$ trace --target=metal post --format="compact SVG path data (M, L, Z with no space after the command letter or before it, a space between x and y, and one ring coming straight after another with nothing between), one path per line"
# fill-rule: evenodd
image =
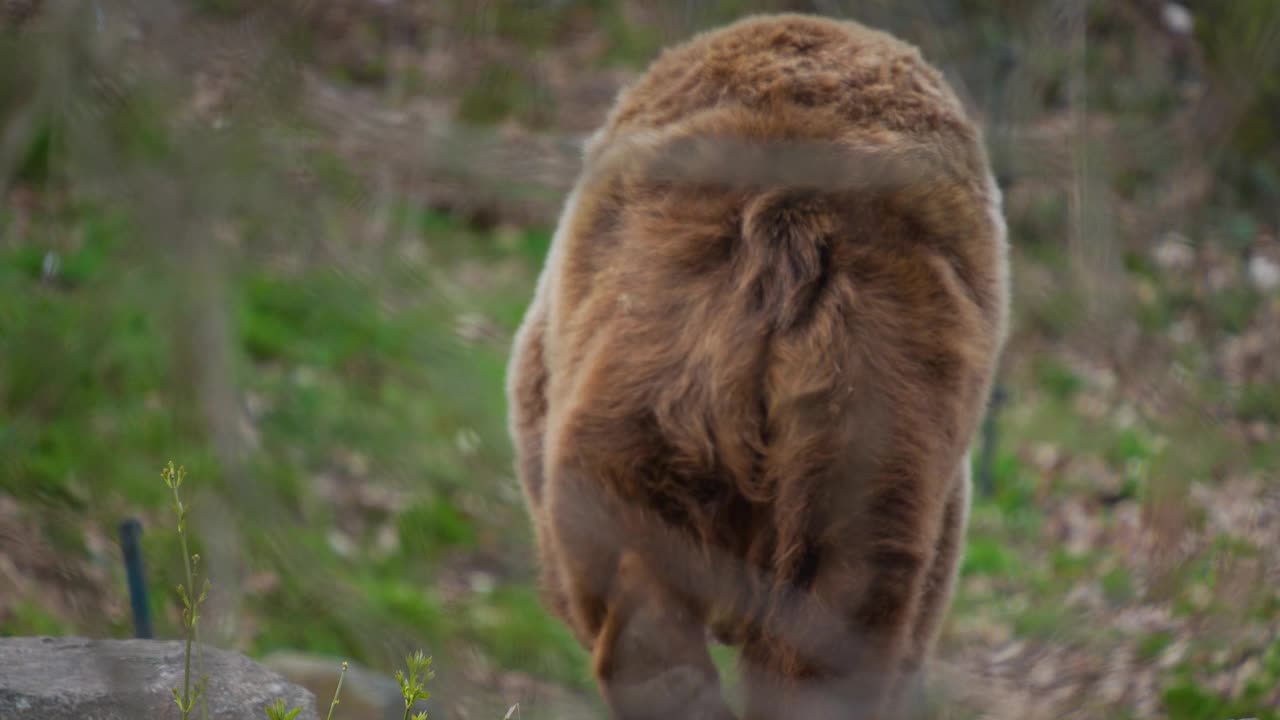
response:
M126 573L136 637L142 639L149 639L153 638L148 598L139 539L142 532L142 525L135 517L120 523L119 532Z

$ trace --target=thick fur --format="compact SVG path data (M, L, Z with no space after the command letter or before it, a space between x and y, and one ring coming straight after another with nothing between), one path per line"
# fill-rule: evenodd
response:
M508 387L518 471L533 519L549 603L591 651L603 694L617 718L732 718L707 652L707 630L741 647L749 719L896 717L933 645L949 601L970 502L967 456L1004 338L1008 285L1004 222L980 135L940 75L907 44L851 22L782 14L748 18L669 50L620 99L586 151L586 167L564 210L543 275L513 348Z

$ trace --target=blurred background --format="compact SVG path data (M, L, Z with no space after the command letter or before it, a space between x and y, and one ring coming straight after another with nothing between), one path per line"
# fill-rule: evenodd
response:
M540 0L0 0L0 635L133 635L117 525L137 517L157 636L178 638L182 558L161 467L170 459L188 468L189 529L212 585L201 638L264 659L289 651L389 672L413 648L434 654L439 718L498 718L517 702L527 717L564 717L595 702L584 653L537 601L530 535L506 437L503 373L511 336L530 298L562 197L577 171L579 142L601 121L615 93L666 45L753 11L795 10L856 19L907 38L946 74L985 129L1005 196L1014 265L1014 323L999 382L1004 392L975 461L981 481L956 600L938 661L948 718L1280 718L1280 193L1280 4L1272 0Z

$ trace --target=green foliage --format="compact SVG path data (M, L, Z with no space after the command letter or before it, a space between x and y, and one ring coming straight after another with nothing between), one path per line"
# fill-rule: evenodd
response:
M37 129L33 133L27 149L17 168L16 179L21 182L34 184L47 182L52 179L52 174L58 166L57 153L61 150L62 138L62 131L59 124L53 118L44 118Z
M1257 383L1246 386L1241 392L1237 407L1237 412L1243 419L1276 423L1280 423L1280 382L1274 383Z
M1035 513L1035 498L1037 479L1034 473L1023 465L1019 458L1007 450L1002 449L998 452L993 465L993 482L995 494L992 499L996 508L1002 513L1006 524L1034 522L1034 518L1027 516ZM1005 442L1004 447L1014 447L1011 443Z
M1122 468L1131 463L1150 460L1155 454L1151 439L1138 429L1132 428L1124 428L1113 433L1103 452L1106 460L1115 466Z
M1195 680L1195 669L1184 665L1180 669L1184 677L1164 687L1161 698L1165 716L1173 720L1220 720L1224 718L1252 718L1256 720L1278 720L1280 712L1275 706L1267 707L1262 704L1267 695L1275 688L1275 683L1280 680L1280 674L1271 668L1264 668L1261 674L1250 679L1245 685L1244 691L1237 698L1226 698L1220 692L1204 686Z
M1144 329L1150 332L1165 332L1177 320L1199 308L1199 303L1192 291L1185 287L1174 286L1161 288L1153 302L1140 305L1138 309L1138 321Z
M253 606L256 613L271 620L253 637L252 654L259 655L273 651L304 648L311 652L328 655L349 655L364 658L371 657L361 650L364 646L357 629L339 614L317 602L306 584L286 574L281 579L281 590ZM418 619L408 615L403 621L412 622Z
M1131 573L1123 568L1115 568L1101 577L1101 585L1107 600L1116 605L1122 605L1130 602L1135 598L1136 592Z
M286 702L282 699L278 699L264 708L264 709L269 720L294 720L303 708L299 707L291 710L286 709Z
M199 441L182 419L191 409L174 403L172 360L164 339L164 326L148 308L154 290L134 263L124 238L129 226L119 212L108 213L88 205L73 208L65 221L37 221L31 242L0 250L0 363L5 368L0 384L0 411L6 418L7 432L0 432L0 454L9 460L0 464L0 489L19 497L39 496L60 506L87 509L122 491L129 497L152 506L164 501L165 488L143 480L151 474L145 457L177 451L192 459L191 468L203 475L208 468L205 453L192 447ZM65 250L59 238L70 236L76 240Z
M1260 294L1250 284L1243 284L1223 289L1210 297L1206 308L1209 324L1227 334L1239 334L1247 330L1261 302Z
M8 621L0 631L0 636L44 636L57 637L66 634L68 630L66 623L54 613L32 600L23 599L18 601L9 611Z
M578 643L560 621L549 614L532 588L516 586L500 587L472 606L468 620L470 638L486 650L499 663L508 667L518 667L545 677L582 688L591 687L588 659Z
M472 520L463 515L455 504L442 497L422 501L406 509L399 517L400 535L404 557L419 557L424 558L437 557L451 549L474 546L477 540L477 532Z
M1172 686L1164 691L1162 700L1171 720L1204 720L1223 717L1224 704L1219 696L1189 682L1185 682Z
M424 655L420 650L406 658L407 671L397 670L395 675L405 707L403 718L409 720L411 710L416 703L430 698L430 693L425 690L425 683L434 677L434 673L431 669L432 658ZM413 720L426 720L427 716L425 712L420 712L413 715Z
M1020 636L1042 640L1054 640L1070 634L1079 632L1080 628L1077 615L1058 604L1044 603L1029 607L1014 615L1012 625L1015 632Z
M1005 547L1002 539L997 537L983 536L978 536L971 539L966 546L961 571L961 575L986 575L1001 576L1009 574L1014 568L1016 564L1014 557Z
M441 639L448 637L450 632L456 632L457 628L449 625L450 615L439 599L416 583L397 581L380 578L365 587L366 597L374 612L386 618L388 622L401 623L413 628L415 632L427 637Z
M644 24L629 22L618 3L606 3L606 9L601 20L610 40L609 48L604 57L604 63L635 67L640 67L654 59L661 48L662 40L656 30ZM712 3L701 3L704 7Z
M1065 365L1047 358L1036 362L1036 374L1039 385L1055 398L1061 401L1068 401L1083 388L1083 381L1077 374Z
M289 542L307 548L312 567L296 571L275 566L267 529L247 526L240 541L259 569L279 575L279 590L246 601L263 620L252 642L253 649L304 648L371 661L363 641L347 619L318 609L307 575L342 574L387 626L404 624L420 637L443 638L467 633L446 623L447 611L423 589L435 561L456 550L492 550L494 534L481 538L475 517L460 508L479 499L492 508L493 491L510 470L501 385L506 348L492 344L465 346L453 336L455 308L442 294L422 291L422 276L405 267L387 283L371 284L360 274L320 268L289 274L233 266L227 282L235 302L231 351L242 390L261 399L262 411L253 420L265 450L249 458L253 479L283 513L305 512L311 521L291 534ZM228 488L190 393L189 377L172 355L170 318L160 312L167 289L151 263L138 261L127 218L85 204L58 218L39 218L28 241L0 246L0 413L0 491L27 502L82 513L88 521L111 527L121 496L139 508L160 508L173 501L169 488L146 481L148 457L171 452L187 458L186 469L206 479L201 488L215 494ZM347 565L338 560L323 534L337 511L317 504L310 484L315 475L333 470L333 453L354 447L369 460L368 474L415 489L389 521L399 530L400 546L387 560ZM548 234L525 230L509 248L460 224L449 226L423 212L441 259L464 258L468 242L487 243L496 262L517 262L522 270L511 285L471 292L471 300L507 309L528 292ZM158 584L189 586L181 568L175 576L167 559L182 551L176 538L150 533L143 540L144 555ZM522 509L505 503L488 520L523 530ZM50 247L58 247L60 275L46 281L41 264ZM35 625L11 613L5 631ZM62 251L55 238L70 236L78 242ZM505 660L518 663L525 655L512 649ZM406 572L420 577L416 587L403 582ZM156 615L163 623L162 598L156 595Z
M340 370L371 365L383 354L402 352L404 337L393 331L375 297L364 291L358 281L335 270L319 272L308 277L291 279L269 276L249 277L244 287L239 326L241 339L250 359L259 362L285 362L293 365L314 366Z
M1081 555L1073 554L1061 548L1056 548L1052 554L1051 563L1052 571L1055 576L1064 582L1073 582L1089 576L1095 565L1095 559L1087 555Z
M1141 641L1138 646L1138 657L1145 662L1149 662L1154 660L1173 642L1174 638L1172 634L1166 631L1160 631L1146 635Z

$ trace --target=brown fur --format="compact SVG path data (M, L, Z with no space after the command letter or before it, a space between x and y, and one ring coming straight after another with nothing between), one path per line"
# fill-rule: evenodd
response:
M749 718L897 717L905 690L933 646L949 600L968 510L967 454L1004 336L1007 296L1004 224L980 136L943 80L910 46L851 22L783 15L749 18L668 51L620 99L587 150L585 170L565 209L537 292L515 342L508 381L512 429L550 602L594 656L594 669L612 713L618 718L731 718L706 648L707 628L741 648Z

